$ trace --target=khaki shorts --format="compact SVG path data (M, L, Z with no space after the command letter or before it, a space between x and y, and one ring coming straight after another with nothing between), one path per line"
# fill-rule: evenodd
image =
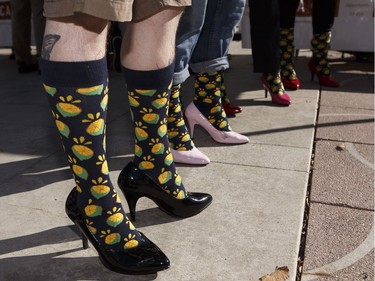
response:
M138 21L148 17L169 6L176 7L191 6L191 0L44 0L44 12L46 17L59 17L70 16L77 12L80 12L94 16L112 21L117 21L121 22L128 21Z

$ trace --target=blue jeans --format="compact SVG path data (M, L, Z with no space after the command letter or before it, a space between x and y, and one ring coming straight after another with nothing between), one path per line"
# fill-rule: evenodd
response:
M189 67L195 73L204 73L228 69L229 67L227 56L229 46L232 41L234 33L234 28L240 21L244 11L246 0L237 0L233 1L223 0L192 0L192 6L186 8L184 13L181 18L177 32L176 39L176 49L175 68L173 80L173 84L182 84L189 76Z

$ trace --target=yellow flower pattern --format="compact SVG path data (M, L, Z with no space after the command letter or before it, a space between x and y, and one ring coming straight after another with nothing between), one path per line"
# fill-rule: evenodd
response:
M191 139L184 120L180 98L181 85L177 84L172 86L171 91L171 98L169 102L169 107L167 120L168 134L169 144L171 149L186 151L194 149L194 143L192 139Z
M227 121L227 117L222 105L222 98L221 100L222 92L221 93L222 85L222 75L223 75L221 71L216 71L214 72L206 73L202 73L196 74L195 87L194 103L200 111L208 120L215 128L221 131L232 131Z
M285 89L281 81L281 79L280 72L275 73L277 74L268 73L266 79L268 86L269 89L272 94L276 94L283 95L285 91Z
M175 138L178 143L186 143L187 148L190 137L186 136L187 130L182 115L182 111L179 102L172 102L179 100L179 92L172 91L172 84L168 84L167 87L159 89L128 89L128 97L135 129L134 133L135 139L135 153L134 164L158 184L165 191L179 199L186 198L186 192L180 180L175 180L180 178L177 173L173 162L173 158L169 148L170 143L168 138ZM128 247L133 245L132 239L128 238L127 243ZM180 131L179 127L185 127L185 131ZM183 141L178 137L183 134ZM173 101L169 100L172 94ZM174 127L170 131L169 127ZM177 182L181 184L178 187Z
M294 28L281 28L280 31L280 73L283 78L287 80L293 80L297 78L296 73L294 69L294 62L293 58L294 54Z
M136 247L142 238L134 226L128 219L122 208L120 198L110 182L108 164L106 158L106 118L108 103L108 79L105 83L87 87L76 88L70 87L55 87L51 85L43 84L51 105L52 113L57 128L60 134L64 150L67 155L67 159L72 171L78 193L77 204L83 215L87 226L89 230L101 244L106 245L120 249ZM144 117L147 121L152 122L153 115ZM134 97L135 104L138 97ZM149 110L147 114L153 114Z
M316 65L316 69L321 75L326 76L330 76L331 72L327 57L328 57L328 52L330 48L331 38L331 32L324 32L326 33L318 34L314 34L311 43L313 54L313 59Z

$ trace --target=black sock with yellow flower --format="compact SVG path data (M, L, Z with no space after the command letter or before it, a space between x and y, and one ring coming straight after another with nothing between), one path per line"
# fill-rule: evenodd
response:
M209 73L202 73L196 74L195 85L195 93L193 101L195 105L199 110L215 128L221 131L232 131L228 123L227 117L223 108L221 98L221 90L220 90L222 81L221 72L211 72Z
M170 148L177 150L184 151L188 151L194 149L194 144L187 129L184 119L181 104L180 98L181 84L177 84L172 86L171 91L171 98L170 96L168 115L167 121L168 133L168 137L170 144Z
M294 52L294 28L281 28L280 31L280 61L281 75L283 79L290 81L296 79L297 77L294 67L294 58L293 60Z
M118 196L111 182L106 157L106 121L108 97L108 79L106 59L96 61L80 62L57 62L42 60L40 65L45 90L47 94L55 122L76 184L78 208L83 216L90 231L98 242L106 247L116 249L129 249L138 246L141 240L141 236L126 216Z
M276 94L283 95L285 91L285 89L281 80L280 72L276 72L278 73L266 73L266 81L268 85L267 85L271 94Z
M125 68L123 69L127 84L128 95L135 131L135 152L134 165L148 176L164 190L178 199L182 199L186 198L186 193L180 177L177 173L169 145L167 127L168 109L172 85L172 79L174 68L174 64L159 70L145 71L130 70Z
M326 33L318 34L314 34L311 41L312 50L313 54L312 58L316 66L316 69L320 75L325 76L330 76L331 72L331 71L328 60L328 52L330 48L331 38L331 32L324 32Z
M222 103L226 103L230 104L231 103L229 98L228 97L226 92L226 88L224 80L224 71L222 71L218 73L221 75L221 86L220 84L221 97Z

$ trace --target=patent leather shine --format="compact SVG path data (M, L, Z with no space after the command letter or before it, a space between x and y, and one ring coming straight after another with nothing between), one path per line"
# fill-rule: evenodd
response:
M185 116L188 122L187 121L190 131L191 138L194 136L194 131L195 125L199 125L206 130L209 134L215 141L219 143L230 144L243 144L249 142L249 138L233 131L221 131L215 128L198 109L192 101L187 107L185 111Z
M135 221L135 210L138 199L142 197L146 197L154 201L162 211L174 217L187 218L196 215L209 206L212 201L212 195L205 193L198 193L188 192L187 198L181 199L177 199L166 192L152 180L140 170L136 168L131 161L121 172L118 179L118 185L124 194L129 206L131 220Z
M262 75L261 77L261 81L263 86L265 90L265 95L266 99L267 97L268 92L270 92L272 103L281 105L288 106L291 104L291 99L287 93L285 93L282 95L272 93L269 88L266 77L266 75Z
M151 241L146 237L143 233L139 232L142 238L138 246L132 249L116 250L108 248L97 241L88 228L83 217L79 212L76 201L77 193L76 189L74 188L69 195L67 199L65 208L68 216L77 226L81 233L84 244L84 248L87 248L87 238L88 238L97 251L100 259L104 266L113 271L126 274L151 274L168 268L170 264L169 260L165 254Z
M222 105L224 110L227 115L234 115L242 112L242 108L238 106L234 105L230 103L224 102L222 102Z
M298 90L300 87L300 80L297 78L290 80L289 80L282 78L281 80L283 84L285 89L290 90Z
M335 87L333 88L339 87L339 84L333 77L329 76L325 76L320 74L316 69L316 65L312 59L311 59L308 64L311 74L311 80L314 80L314 75L315 75L318 77L319 83L321 86L331 87Z

